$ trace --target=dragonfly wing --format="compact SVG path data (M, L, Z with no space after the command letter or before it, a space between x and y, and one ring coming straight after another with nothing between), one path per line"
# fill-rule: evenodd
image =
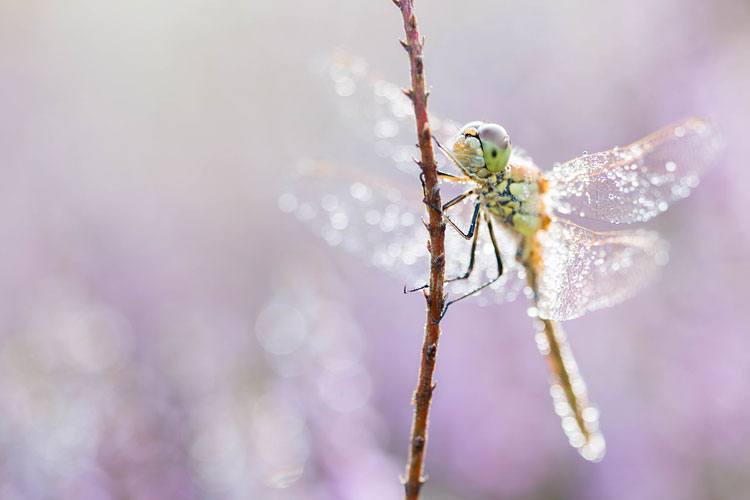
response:
M413 105L399 86L383 79L369 69L364 59L340 52L313 61L313 71L327 82L326 86L336 95L336 107L348 129L367 143L377 155L386 160L385 164L389 170L393 170L393 166L413 177L418 170L412 158L418 155ZM447 143L459 130L454 124L431 113L430 124L433 134L437 139Z
M283 211L293 213L332 246L342 247L400 279L408 286L420 286L426 282L429 259L427 244L428 234L419 218L426 211L419 197L420 191L418 183L409 189L375 174L326 162L306 162L301 166L285 192L279 198L279 206ZM523 291L525 273L515 259L516 241L508 232L495 230L497 239L504 258L505 272L501 278L490 287L490 293L483 293L481 302L502 302L512 300ZM469 279L448 284L446 290L454 297L478 287L496 273L494 251L483 226L474 271ZM451 277L463 274L469 266L470 244L449 227L446 231L446 276ZM451 212L452 220L468 229L473 204L458 204Z
M553 219L548 229L537 234L538 241L541 246L542 266L541 278L538 282L539 292L538 311L542 318L561 321L577 318L586 312L611 306L630 297L656 277L659 270L668 260L668 245L656 232L642 230L607 232L595 232L561 219Z
M555 166L547 175L549 205L562 214L571 214L612 223L628 223L645 221L666 210L672 202L687 197L698 184L698 175L705 168L714 162L723 144L721 136L711 124L701 119L690 118L664 128L628 146L598 153L586 155Z

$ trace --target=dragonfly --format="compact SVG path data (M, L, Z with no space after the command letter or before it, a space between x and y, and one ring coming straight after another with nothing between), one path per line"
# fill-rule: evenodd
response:
M560 322L624 301L653 281L668 260L669 244L655 232L642 229L598 232L567 219L571 217L621 224L644 222L668 209L672 203L689 195L698 185L701 171L715 162L724 142L716 128L704 119L690 118L674 123L628 145L593 154L585 154L542 172L525 152L513 145L505 128L493 122L474 121L457 128L450 121L431 115L430 120L437 144L453 173L440 171L439 178L460 191L441 207L427 207L441 211L451 230L446 236L446 280L453 298L446 305L476 294L486 303L502 304L524 294L532 303L527 312L532 318L537 346L546 359L550 374L553 405L570 444L588 461L601 461L607 446L599 427L599 411L589 400L585 384ZM399 183L399 176L412 182L416 175L412 104L399 87L374 75L362 59L340 55L317 65L339 98L340 111L350 130L372 147L382 172L324 161L303 161L289 190L279 196L279 206L312 226L329 244L360 254L377 266L417 282L419 262L428 259L424 230L417 217L421 201L407 193L419 191ZM468 224L468 231L459 226L462 220Z

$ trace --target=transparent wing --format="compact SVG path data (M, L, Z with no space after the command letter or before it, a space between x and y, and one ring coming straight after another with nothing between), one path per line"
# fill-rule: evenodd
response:
M340 247L359 256L372 265L384 269L410 286L420 286L427 281L429 265L427 246L427 232L419 218L426 212L419 196L421 192L416 177L411 188L403 187L387 179L356 169L323 162L307 162L301 166L296 176L289 182L287 190L278 198L281 210L294 214L332 246ZM503 258L505 269L503 276L480 298L479 303L511 301L523 291L525 272L515 259L516 240L508 233L496 227L496 234ZM496 274L495 256L486 229L483 224L474 271L469 279L449 284L445 289L453 296L458 296L478 287ZM463 274L468 267L470 255L470 243L459 236L450 228L446 229L446 276L451 277ZM462 227L468 228L474 205L462 204L450 210L451 218Z
M548 197L550 206L564 214L572 214L613 223L628 223L645 221L666 210L672 202L687 197L698 184L698 173L714 162L723 144L721 137L715 128L706 121L695 118L690 118L664 128L626 147L583 156L555 166L546 176L549 184Z
M611 306L630 297L655 278L659 270L668 261L668 244L654 232L641 230L635 231L595 232L561 219L553 219L548 229L537 235L541 250L543 268L540 273L538 307L541 318L563 321L576 318L589 311Z
M366 142L375 155L387 160L383 165L389 172L389 179L394 167L413 178L417 170L412 158L418 154L416 128L412 103L404 94L399 86L383 79L368 68L364 60L342 52L318 58L312 62L312 71L325 81L326 92L335 95L335 105L347 130ZM459 130L454 124L431 113L430 124L434 136L442 142L448 143Z

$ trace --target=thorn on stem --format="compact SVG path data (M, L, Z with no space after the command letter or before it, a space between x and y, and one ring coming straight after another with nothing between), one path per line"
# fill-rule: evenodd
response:
M410 53L410 45L406 42L402 40L399 39L399 42L404 49L407 53Z
M410 89L401 89L401 90L406 97L409 98L412 103L414 103L414 98L413 91Z
M401 4L400 0L392 0L395 5L399 8L401 8Z
M416 18L414 14L415 13L411 13L408 19L408 24L411 29L417 28L416 27Z

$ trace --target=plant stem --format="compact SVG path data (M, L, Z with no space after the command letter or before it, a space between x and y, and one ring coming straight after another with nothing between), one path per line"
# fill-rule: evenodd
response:
M406 500L415 500L419 498L420 490L425 481L423 475L424 459L427 440L428 413L434 388L433 376L440 333L440 319L445 305L443 296L445 255L444 245L445 225L440 211L428 208L429 220L427 227L429 232L430 268L429 293L425 294L427 306L427 315L417 387L413 397L415 407L411 431L409 452L404 483ZM423 56L424 41L420 35L415 14L413 0L394 0L402 14L406 39L402 44L409 56L412 88L405 92L414 106L421 159L418 163L422 171L424 198L431 207L442 207L438 181L437 170L432 143L432 136L427 113L427 102L428 94L425 83Z

